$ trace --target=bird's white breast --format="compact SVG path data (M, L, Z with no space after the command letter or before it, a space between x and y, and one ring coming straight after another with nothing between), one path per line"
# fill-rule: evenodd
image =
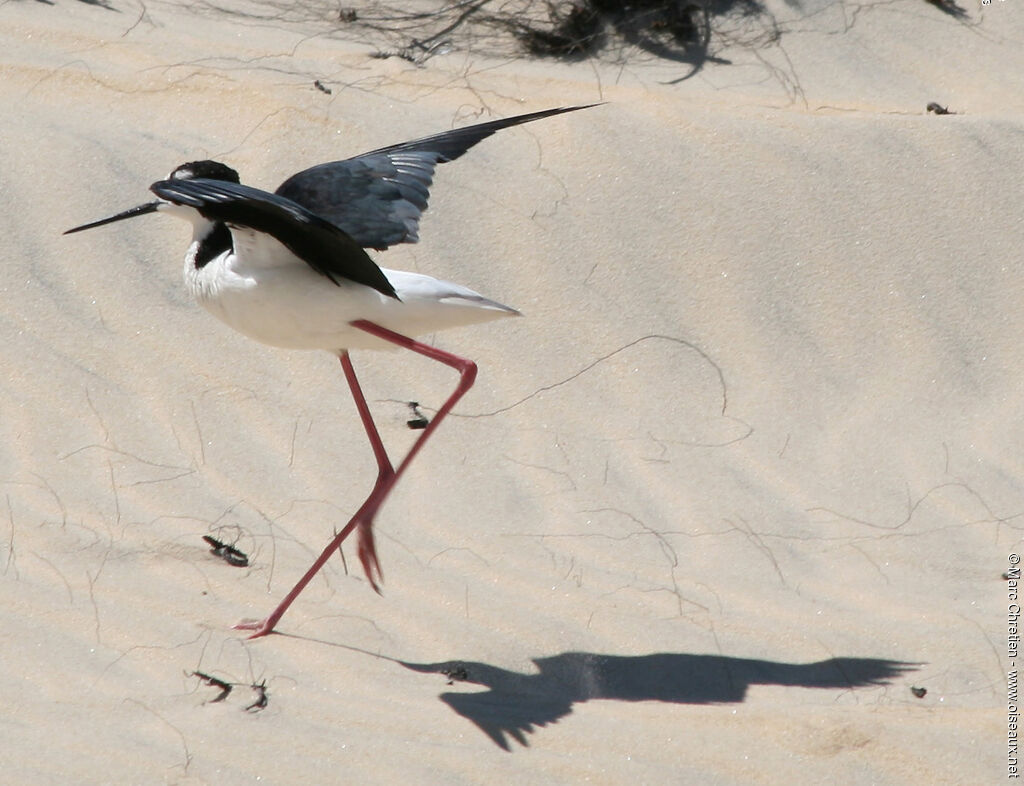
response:
M411 337L447 328L482 322L519 313L464 287L419 274L387 270L383 271L398 293L399 300L385 296L374 289L342 279L339 286L311 268L272 237L243 228L231 228L235 248L222 253L199 268L195 263L199 240L193 241L185 258L184 275L186 287L199 304L230 327L255 340L273 346L295 349L319 349L335 352L356 348L393 348L390 344L351 326L351 321L366 320Z

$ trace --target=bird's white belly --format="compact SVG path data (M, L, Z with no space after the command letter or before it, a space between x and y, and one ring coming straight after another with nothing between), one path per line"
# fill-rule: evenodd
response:
M185 284L200 305L233 329L261 343L289 349L319 349L334 352L360 348L386 349L394 346L351 325L354 320L366 320L411 337L443 329L482 322L519 313L465 288L414 273L384 270L401 300L385 296L371 288L344 280L338 286L297 259L279 266L245 267L229 252L196 269L192 253L186 257Z

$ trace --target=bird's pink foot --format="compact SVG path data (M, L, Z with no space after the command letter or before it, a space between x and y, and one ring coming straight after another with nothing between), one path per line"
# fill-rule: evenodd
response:
M269 619L261 620L244 620L232 626L233 630L255 631L252 635L248 636L249 639L256 639L267 635L273 632L274 628Z
M382 571L376 551L372 527L372 520L360 522L358 529L358 555L366 576L375 592L382 594L378 583L383 581Z

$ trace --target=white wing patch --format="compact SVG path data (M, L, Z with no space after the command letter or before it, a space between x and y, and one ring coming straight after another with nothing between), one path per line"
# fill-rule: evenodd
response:
M234 267L240 274L247 268L255 271L276 268L298 266L302 268L310 269L307 264L271 235L240 225L228 224L234 247Z

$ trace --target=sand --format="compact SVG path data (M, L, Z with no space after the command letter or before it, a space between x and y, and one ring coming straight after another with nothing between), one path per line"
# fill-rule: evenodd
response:
M670 84L690 67L650 59L562 64L451 51L419 67L400 59L371 59L371 44L320 34L322 23L250 18L213 5L110 3L8 2L0 6L4 116L0 164L3 408L0 462L0 780L6 783L599 783L986 783L1007 777L1008 556L1023 551L1024 289L1020 265L1024 154L1024 17L1013 1L973 6L958 20L923 2L771 7L783 37L728 48L690 79ZM494 117L599 100L606 105L503 132L438 172L419 242L378 255L381 264L457 281L522 310L527 317L427 337L480 363L479 381L400 484L377 521L385 594L373 594L349 546L298 600L273 636L249 642L230 625L268 613L369 491L375 468L335 358L263 347L229 331L188 300L180 279L188 228L159 215L64 238L62 230L148 200L147 186L184 161L212 157L232 163L250 184L270 189L305 166ZM436 409L453 385L451 371L396 352L353 355L387 443L397 455L411 443L408 400ZM238 569L208 553L203 534L237 544L252 564ZM196 670L235 685L226 699L191 674ZM932 100L959 114L926 114Z

